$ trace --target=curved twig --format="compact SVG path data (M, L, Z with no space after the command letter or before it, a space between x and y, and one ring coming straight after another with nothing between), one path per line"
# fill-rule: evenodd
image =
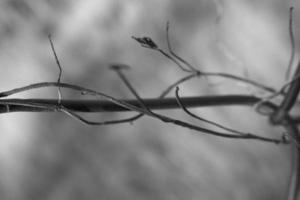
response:
M294 7L290 7L289 14L289 32L291 47L291 57L290 57L286 73L286 80L288 80L290 76L293 63L295 55L295 43L293 27L293 13Z
M49 39L52 51L55 58L56 63L59 69L59 73L57 81L57 83L60 83L61 82L62 72L62 68L60 62L56 53L52 39L51 34L48 35L48 39ZM58 87L58 103L60 103L62 98L61 89L62 88Z
M197 71L199 72L196 68L184 59L176 54L173 50L171 44L169 34L169 20L166 25L166 37L168 48L169 51L172 56L173 56L181 62L185 64L190 70L192 72L197 72Z
M184 112L188 114L190 116L194 118L209 124L222 129L226 131L227 131L241 135L246 135L251 133L246 133L229 128L217 123L210 120L208 120L193 113L187 109L187 108L182 101L180 96L179 95L179 87L176 87L176 92L175 92L178 103Z

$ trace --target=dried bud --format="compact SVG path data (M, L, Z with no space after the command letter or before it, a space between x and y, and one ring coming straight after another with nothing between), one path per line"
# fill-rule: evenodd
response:
M149 37L144 37L140 38L132 36L132 38L136 40L138 42L144 47L153 49L157 49L158 47L153 40Z

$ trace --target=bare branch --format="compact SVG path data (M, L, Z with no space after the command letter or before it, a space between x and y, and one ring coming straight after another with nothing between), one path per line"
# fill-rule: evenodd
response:
M187 108L203 107L216 106L251 106L260 101L260 98L254 96L242 95L215 95L211 96L203 96L185 97L180 99ZM82 100L64 99L61 101L61 105L74 112L111 112L130 111L130 109L117 105L111 101L99 100ZM47 109L28 107L31 103L35 104L39 104L54 105L58 106L57 99L0 99L0 113L4 113L8 110L3 106L8 106L10 112L19 112L23 111L32 112L47 111ZM181 109L177 102L176 98L165 98L161 99L153 98L151 99L143 99L146 106L152 110L161 109ZM278 106L267 101L263 106L264 109L270 110L270 112L274 112ZM135 99L124 99L120 100L134 106L140 107L139 102ZM56 87L57 82L52 82L53 86L49 86L50 83L37 83L41 85L46 84L48 85L44 87Z
M62 83L58 84L57 82L41 82L43 83L38 83L25 86L21 88L17 88L12 90L0 93L0 97L8 96L16 93L21 92L27 91L33 89L49 87L59 87L66 88L74 90L88 94L93 96L97 96L105 99L121 107L125 108L129 110L138 112L145 115L158 119L163 122L170 123L200 132L211 135L218 136L226 138L247 139L251 139L275 143L277 144L286 142L280 139L275 139L255 136L250 134L242 136L240 135L235 135L214 131L200 127L194 125L186 122L169 117L159 114L151 112L146 111L142 108L132 105L125 101L117 99L103 93L79 86L66 83ZM233 102L226 102L230 104Z
M292 151L293 155L292 161L293 160L292 164L292 168L289 181L288 194L288 200L296 200L299 194L300 178L300 142L299 144L300 138L300 134L298 129L296 125L294 125L292 121L288 119L286 119L286 123L284 126L288 133L288 135L296 145L295 144Z

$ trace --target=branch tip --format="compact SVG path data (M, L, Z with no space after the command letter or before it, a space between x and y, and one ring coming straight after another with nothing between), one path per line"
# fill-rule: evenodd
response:
M285 76L285 79L288 80L290 76L294 60L296 51L295 42L293 26L293 12L294 8L292 5L289 10L289 33L291 48L291 53L288 65Z

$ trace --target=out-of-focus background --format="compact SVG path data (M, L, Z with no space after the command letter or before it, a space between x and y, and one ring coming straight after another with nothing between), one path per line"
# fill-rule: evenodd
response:
M162 48L166 49L165 30L166 22L170 20L170 34L173 46L177 52L200 69L232 73L250 78L273 87L280 87L284 82L284 75L290 55L290 47L288 29L289 6L295 6L294 20L296 36L300 34L300 3L296 1L264 0L185 0L80 0L76 1L58 0L32 1L18 0L1 0L0 5L0 91L6 90L36 82L57 80L58 71L47 36L51 32L63 69L62 81L77 84L121 98L132 98L131 94L114 73L107 68L109 63L124 63L133 67L126 74L142 97L157 97L163 89L183 75L181 71L171 62L156 52L142 48L130 36L149 36ZM154 199L158 200L201 199L245 200L249 199L284 199L290 168L290 147L246 140L233 140L209 136L145 117L131 124L97 127L84 125L60 113L11 113L1 115L0 122L1 131L0 140L0 198L4 200L17 199L27 200L92 199ZM269 126L267 119L255 113L252 108L233 107L229 108L209 108L193 109L197 114L233 128L270 137L279 137L284 130ZM218 78L210 79L203 78L181 85L181 95L235 94L267 95L254 88L228 80ZM13 97L57 97L57 91L53 89L44 89L17 95ZM105 113L101 114L86 115L91 119L96 120L116 119L129 114ZM179 111L166 111L165 113L184 120L191 120ZM63 90L63 98L86 98L79 94ZM299 37L296 37L296 46L300 45Z

